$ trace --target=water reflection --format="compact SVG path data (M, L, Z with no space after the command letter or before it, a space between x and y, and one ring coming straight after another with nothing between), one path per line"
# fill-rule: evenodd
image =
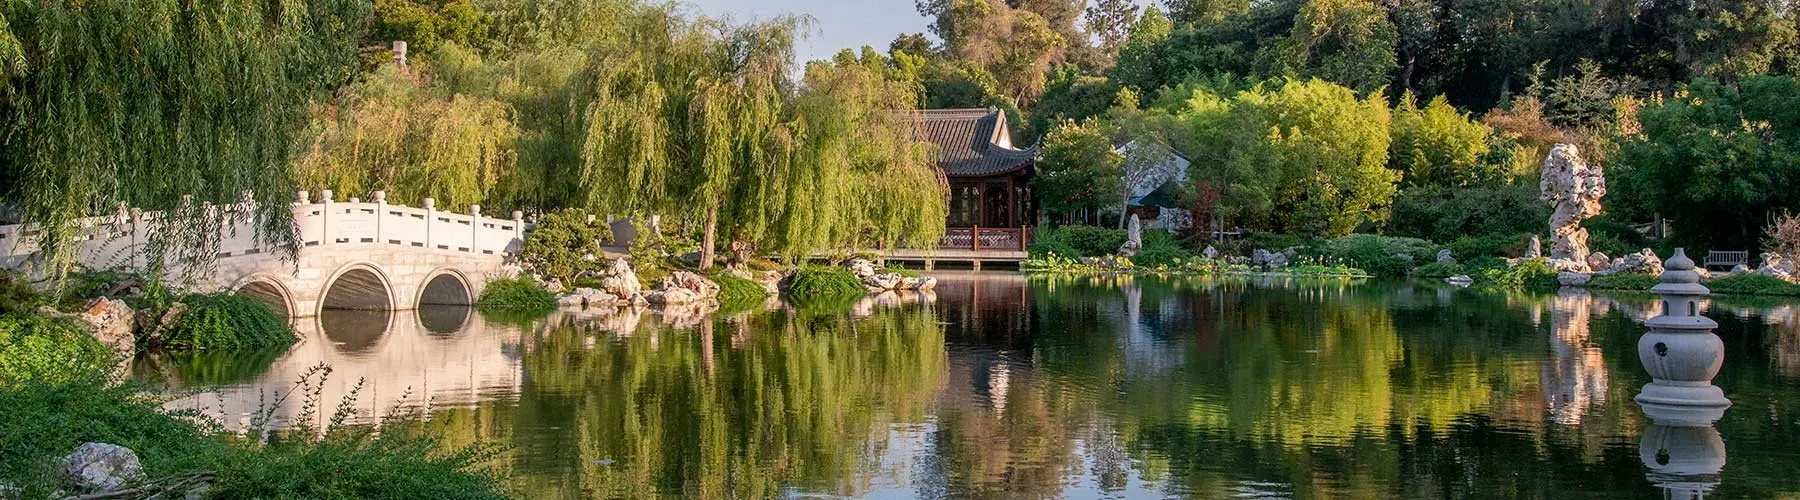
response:
M1742 408L1710 428L1655 427L1632 401L1632 392L1648 381L1634 350L1655 298L1645 295L1492 293L1420 283L1267 279L1200 280L1029 278L1014 274L943 273L934 294L873 296L842 311L795 310L777 302L726 311L709 309L583 311L506 322L469 312L452 332L450 311L318 322L305 341L245 381L187 401L241 415L260 391L282 389L305 367L328 361L345 385L368 376L364 408L386 409L408 388L433 402L432 425L450 444L495 440L513 448L507 459L521 493L530 498L852 496L905 497L1093 497L1526 498L1687 496L1764 498L1799 492L1800 392L1794 381L1800 331L1789 304L1714 299L1709 305L1731 359L1716 380ZM1724 442L1738 458L1725 468Z

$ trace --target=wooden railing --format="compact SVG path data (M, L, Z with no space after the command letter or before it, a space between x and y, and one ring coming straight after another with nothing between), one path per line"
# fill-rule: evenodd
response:
M1015 251L1023 251L1029 242L1029 228L992 228L970 227L947 228L944 236L940 238L938 248L979 251L984 250Z

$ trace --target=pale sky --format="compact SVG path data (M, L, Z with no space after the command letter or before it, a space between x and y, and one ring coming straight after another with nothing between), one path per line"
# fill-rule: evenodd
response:
M790 14L804 14L814 18L813 33L796 47L798 63L828 58L843 48L858 48L866 44L885 54L890 43L900 34L927 32L927 20L916 12L913 0L679 0L687 6L711 17L725 17L738 22L746 22Z

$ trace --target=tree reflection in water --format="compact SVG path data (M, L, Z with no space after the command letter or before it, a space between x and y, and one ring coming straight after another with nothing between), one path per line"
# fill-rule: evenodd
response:
M794 310L776 302L724 313L708 309L588 311L506 323L475 315L456 333L431 335L400 314L389 331L352 354L319 333L271 364L257 383L324 359L348 380L368 375L386 395L410 387L433 400L431 427L452 444L494 439L512 446L507 465L526 497L764 497L812 494L940 497L1259 496L1338 498L1649 496L1691 485L1683 467L1715 459L1722 468L1698 478L1716 497L1768 497L1800 491L1800 426L1799 372L1800 334L1789 303L1714 299L1708 306L1727 345L1728 362L1716 381L1741 409L1717 424L1715 436L1656 430L1631 398L1647 380L1634 349L1654 299L1647 295L1494 293L1404 282L1299 281L1281 279L1029 278L1011 273L942 274L935 294L875 296L843 311Z

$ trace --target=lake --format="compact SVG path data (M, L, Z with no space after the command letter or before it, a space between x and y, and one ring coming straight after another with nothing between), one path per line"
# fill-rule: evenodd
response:
M314 365L330 365L317 399L332 405L358 386L354 422L373 422L398 412L424 412L447 445L499 442L520 493L529 498L851 496L887 498L994 497L1598 498L1653 497L1770 498L1800 492L1800 302L1716 297L1706 308L1727 348L1725 367L1715 381L1735 404L1714 428L1654 427L1631 397L1650 379L1637 360L1636 343L1656 300L1648 294L1530 294L1470 290L1423 282L1029 277L1012 273L942 273L934 295L876 297L839 310L794 310L776 301L739 311L683 311L604 314L566 312L531 318L489 316L457 306L391 313L337 312L298 325L304 341L285 352L253 356L140 359L137 376L169 383L181 397L170 406L199 409L241 429L261 407L287 425L302 417L322 424L332 411L307 413L294 384Z

